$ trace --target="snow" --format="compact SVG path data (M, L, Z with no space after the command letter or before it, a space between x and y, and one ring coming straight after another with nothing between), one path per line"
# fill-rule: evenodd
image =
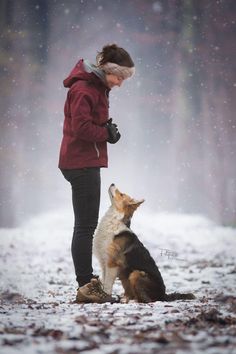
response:
M110 353L126 354L131 353L137 354L164 353L199 353L204 351L208 354L233 353L236 347L236 275L235 253L236 247L236 229L222 227L199 215L163 214L143 213L141 207L132 220L132 228L148 248L157 262L167 287L167 292L193 292L197 300L189 301L161 302L142 304L132 302L127 304L74 304L76 285L70 251L70 245L73 219L69 211L60 210L31 220L18 229L0 229L0 245L1 249L0 264L0 309L1 313L0 326L0 354L13 354L21 352L25 354L40 353L68 353L72 354L80 352L93 354ZM121 294L123 289L117 280L114 287L114 293ZM99 273L98 262L94 260L95 273Z

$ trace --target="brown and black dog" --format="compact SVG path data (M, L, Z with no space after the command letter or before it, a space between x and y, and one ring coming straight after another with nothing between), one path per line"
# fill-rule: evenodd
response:
M158 268L154 260L147 249L133 232L130 228L130 221L134 212L137 208L144 200L136 200L121 192L112 184L109 189L109 193L111 201L111 206L100 222L95 233L93 249L100 263L102 270L102 281L104 286L104 290L111 295L113 285L116 277L119 277L125 290L125 296L127 300L134 300L145 303L157 301L190 300L195 298L193 294L189 293L183 294L178 293L166 294L165 284Z

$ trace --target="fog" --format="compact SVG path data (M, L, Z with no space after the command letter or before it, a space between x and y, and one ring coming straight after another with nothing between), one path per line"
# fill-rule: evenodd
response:
M121 87L112 89L110 96L110 116L118 125L122 138L116 145L109 145L109 169L102 169L102 190L101 209L109 204L107 190L110 184L114 183L123 191L137 198L144 198L146 211L190 213L202 214L222 224L235 225L236 206L235 151L236 126L234 93L236 84L235 65L232 58L233 48L233 17L236 9L233 1L213 3L209 1L196 3L184 1L66 1L12 1L2 1L1 9L2 43L1 65L2 69L1 92L1 140L0 144L1 162L1 203L0 226L14 227L33 215L46 212L53 209L71 208L71 194L70 187L57 168L64 116L63 109L67 91L61 83L81 57L94 63L97 52L107 43L116 43L127 50L135 62L136 72L134 77L125 81Z

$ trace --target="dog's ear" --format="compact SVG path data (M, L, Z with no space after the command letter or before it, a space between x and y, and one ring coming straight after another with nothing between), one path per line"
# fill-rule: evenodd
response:
M140 200L138 200L132 199L130 203L129 204L136 207L136 208L140 206L145 200L144 199Z

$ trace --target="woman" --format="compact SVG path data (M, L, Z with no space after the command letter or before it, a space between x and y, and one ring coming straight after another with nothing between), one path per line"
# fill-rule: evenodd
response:
M75 222L71 249L77 281L79 285L77 293L77 302L101 302L112 301L111 297L104 292L98 277L93 275L92 262L92 244L93 236L98 220L100 200L100 167L107 167L107 142L114 144L121 138L117 126L109 117L109 91L116 86L121 86L123 81L134 74L134 64L129 54L123 49L113 44L104 46L102 50L96 57L96 66L81 58L64 82L64 86L69 88L64 109L65 116L59 162L59 167L66 180L70 182L72 189L72 199Z

